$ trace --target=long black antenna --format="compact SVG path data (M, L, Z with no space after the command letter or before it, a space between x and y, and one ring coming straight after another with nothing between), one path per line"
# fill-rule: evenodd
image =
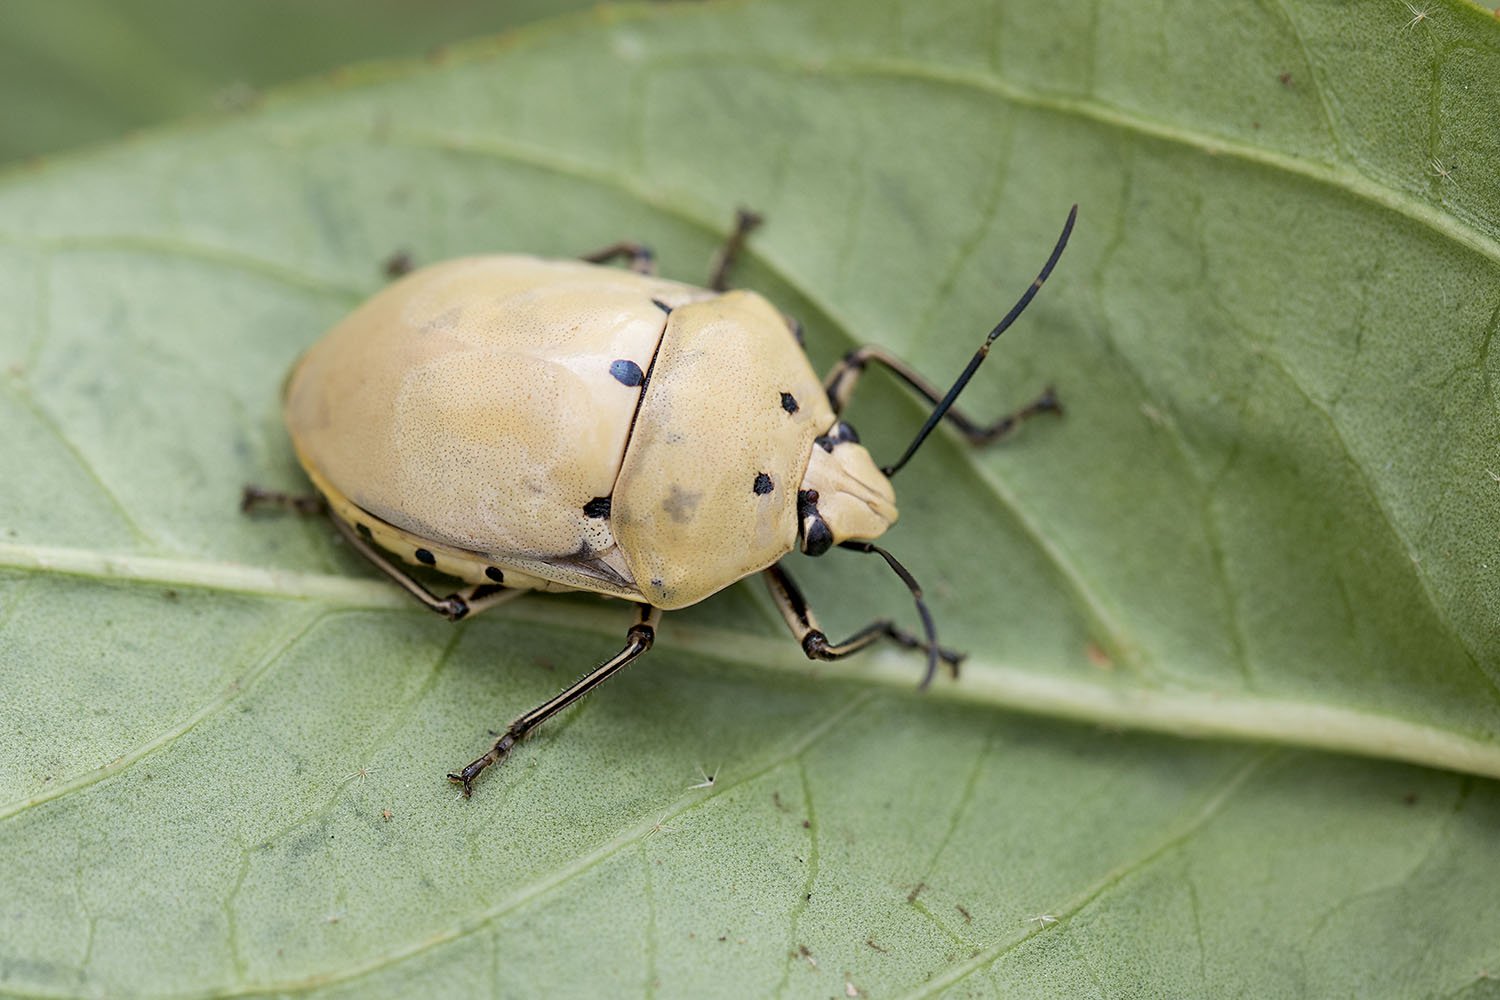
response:
M1050 274L1066 246L1075 222L1078 209L1076 203L1072 208L1055 247L1039 275L1009 312L994 328L974 355L966 368L929 416L915 438L898 461L881 470L889 478L902 468L948 411L988 354L992 343L1013 323L1029 304Z
M840 547L862 552L879 554L908 587L915 601L927 637L927 669L918 689L925 690L936 676L939 648L934 621L924 601L921 588L910 572L887 551L867 541L850 540L840 543Z

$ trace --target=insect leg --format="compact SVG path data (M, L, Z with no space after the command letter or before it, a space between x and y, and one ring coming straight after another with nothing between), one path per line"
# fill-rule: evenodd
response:
M797 318L788 314L783 314L783 317L788 327L799 347L805 347L805 337L803 325Z
M839 643L831 643L818 624L801 591L786 571L777 563L762 572L771 595L794 637L802 647L809 659L832 661L854 653L881 639L887 639L909 648L927 650L927 644L916 636L897 627L888 619L877 619ZM949 665L955 676L963 654L940 647L937 654Z
M593 670L557 696L512 721L490 750L458 772L446 775L450 780L463 786L463 796L471 795L473 782L484 769L504 759L513 747L538 725L578 700L651 648L661 615L661 610L645 604L637 606L637 622L629 629L625 647L613 657Z
M763 216L745 209L737 209L735 227L721 249L715 255L707 287L716 292L723 292L728 289L729 275L749 233L763 222Z
M454 593L440 598L382 551L361 537L341 518L329 517L350 545L430 610L452 621L460 620L472 612L493 606L523 591L519 589L502 588L492 584L482 584L468 589L463 593ZM475 597L475 602L471 604L469 597Z
M935 405L943 399L944 391L934 386L903 361L876 345L868 345L849 352L832 370L825 380L824 387L835 413L841 413L866 366L873 362L881 364ZM944 414L973 445L983 445L1004 437L1024 420L1042 413L1062 413L1062 407L1050 385L1035 401L988 424L978 423L955 407Z
M655 277L657 269L654 251L645 245L631 241L620 241L592 252L580 255L579 259L591 263L606 263L620 257L628 257L628 267L634 272Z
M249 513L261 507L281 507L303 515L317 514L325 512L327 508L323 497L317 493L305 494L292 494L280 491L267 489L251 485L243 486L240 508L242 512Z
M458 596L468 605L468 614L473 615L518 597L527 592L525 588L507 587L491 583L476 585L458 592Z

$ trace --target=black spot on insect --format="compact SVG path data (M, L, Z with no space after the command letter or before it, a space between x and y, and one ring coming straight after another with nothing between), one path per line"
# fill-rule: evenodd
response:
M663 580L660 578L653 578L651 582L652 586L656 588L660 588L663 584Z
M418 548L415 552L415 558L420 562L426 565L434 565L436 560L434 555L428 550L424 548Z
M758 473L753 485L753 492L760 495L768 494L773 491L774 485L770 476L764 473Z
M582 509L586 517L593 518L606 518L610 516L611 510L611 499L608 495L603 497L596 497L587 502Z
M496 585L488 584L482 584L475 587L469 598L472 601L477 601L503 591L505 588Z
M356 523L355 527L358 534L367 540L372 540L372 534L370 528L363 523Z
M504 574L498 567L490 566L485 569L485 576L496 583L504 583Z
M780 397L781 407L789 414L793 414L798 411L799 405L795 398L789 392L781 392Z
M672 307L657 299L651 299L652 303L662 310L665 313L670 314L672 311Z
M634 362L627 359L621 359L613 362L610 366L610 374L623 385L633 387L641 385L644 380L644 375L641 368Z

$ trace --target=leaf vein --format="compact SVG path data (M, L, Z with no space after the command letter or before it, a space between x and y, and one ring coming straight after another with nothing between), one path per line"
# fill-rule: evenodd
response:
M1372 482L1365 462L1357 461L1355 450L1327 405L1304 386L1289 367L1274 352L1266 351L1261 354L1305 400L1318 412L1348 458L1360 485L1385 524L1390 534L1409 556L1417 551L1397 520L1382 494ZM1484 669L1482 658L1472 638L1456 627L1449 610L1436 595L1430 575L1420 559L1410 558L1411 572L1421 587L1429 608L1467 655L1467 666L1488 684L1496 703L1500 706L1500 678Z
M1284 0L1276 0L1276 4L1296 41L1313 82L1313 86L1329 136L1334 145L1340 159L1347 159L1348 155L1343 138L1337 126L1327 90L1323 82L1318 66L1313 59L1300 26L1287 7Z
M320 622L341 613L317 607L311 613L296 621L272 643L256 664L221 689L218 695L204 702L178 726L166 731L126 752L113 760L50 786L44 791L28 798L0 804L0 825L31 808L122 773L138 762L175 743L199 723L238 699L267 674L283 655Z
M210 264L234 271L258 276L274 282L354 304L369 296L372 288L357 288L314 276L306 268L292 267L231 249L151 234L127 233L38 237L0 231L0 243L43 249L52 253L71 251L114 251L174 257Z
M970 659L960 682L935 686L923 697L1000 706L1041 715L1163 731L1185 736L1264 740L1447 768L1500 778L1500 748L1491 737L1469 735L1387 714L1314 702L1173 686L1169 689L1121 687L1106 680L1077 680L1016 666ZM143 580L176 586L215 587L267 597L327 602L341 608L384 609L425 615L402 593L380 580L272 571L240 565L107 554L101 552L0 542L0 568L25 568L89 578ZM657 643L718 661L805 676L806 660L793 645L745 632L682 622L663 632ZM618 617L603 605L554 601L543 596L523 599L490 612L492 616L612 635L618 632ZM910 658L896 651L868 651L855 664L823 663L818 672L825 678L912 695Z
M820 68L824 72L891 76L986 92L1016 105L1092 121L1131 134L1143 135L1219 158L1233 158L1330 186L1416 222L1491 261L1500 261L1500 239L1463 221L1452 214L1347 165L1317 162L1277 150L1257 147L1231 137L1211 135L1173 124L1153 121L1090 99L1045 94L1005 80L956 69L917 64L895 59L873 57L857 60L831 60Z
M12 394L22 406L29 410L37 423L47 430L70 457L73 463L94 486L99 494L116 513L124 525L141 542L152 543L156 540L139 524L120 497L100 476L59 422L40 403L24 385L20 384L12 387Z
M503 899L409 945L393 949L362 964L331 972L318 972L304 979L241 986L209 994L215 998L258 996L264 993L293 993L355 981L459 939L484 931L496 920L522 908L597 867L638 842L652 829L653 821L648 817L547 875L513 891ZM754 781L787 762L796 759L852 719L874 696L868 692L859 692L842 707L810 727L802 737L757 768L723 785L725 791ZM716 786L715 796L691 800L666 818L670 819L684 814L720 794Z
M1112 869L1092 884L1078 891L1061 907L1051 912L1063 923L1088 907L1133 875L1171 852L1209 824L1246 785L1250 778L1282 753L1275 750L1263 750L1251 756L1213 792L1192 815L1181 821L1139 855ZM1049 931L1047 923L1039 922L1034 926L996 942L967 961L951 967L918 988L903 995L905 1000L935 996L994 963L1038 934Z

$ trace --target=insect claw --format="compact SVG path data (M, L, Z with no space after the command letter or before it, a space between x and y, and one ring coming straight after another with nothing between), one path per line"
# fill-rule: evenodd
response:
M948 666L952 679L957 680L960 673L960 665L966 658L966 653L939 647L939 656Z
M240 508L243 513L251 513L263 507L281 507L302 515L320 514L327 508L321 495L315 493L306 495L288 493L247 484L242 489Z
M736 226L737 230L747 233L751 230L761 225L764 221L764 216L760 213L739 206L736 210Z
M473 783L484 770L491 765L504 761L519 739L513 731L507 731L494 745L491 749L458 772L446 774L449 780L463 785L463 796L468 799L471 795Z

